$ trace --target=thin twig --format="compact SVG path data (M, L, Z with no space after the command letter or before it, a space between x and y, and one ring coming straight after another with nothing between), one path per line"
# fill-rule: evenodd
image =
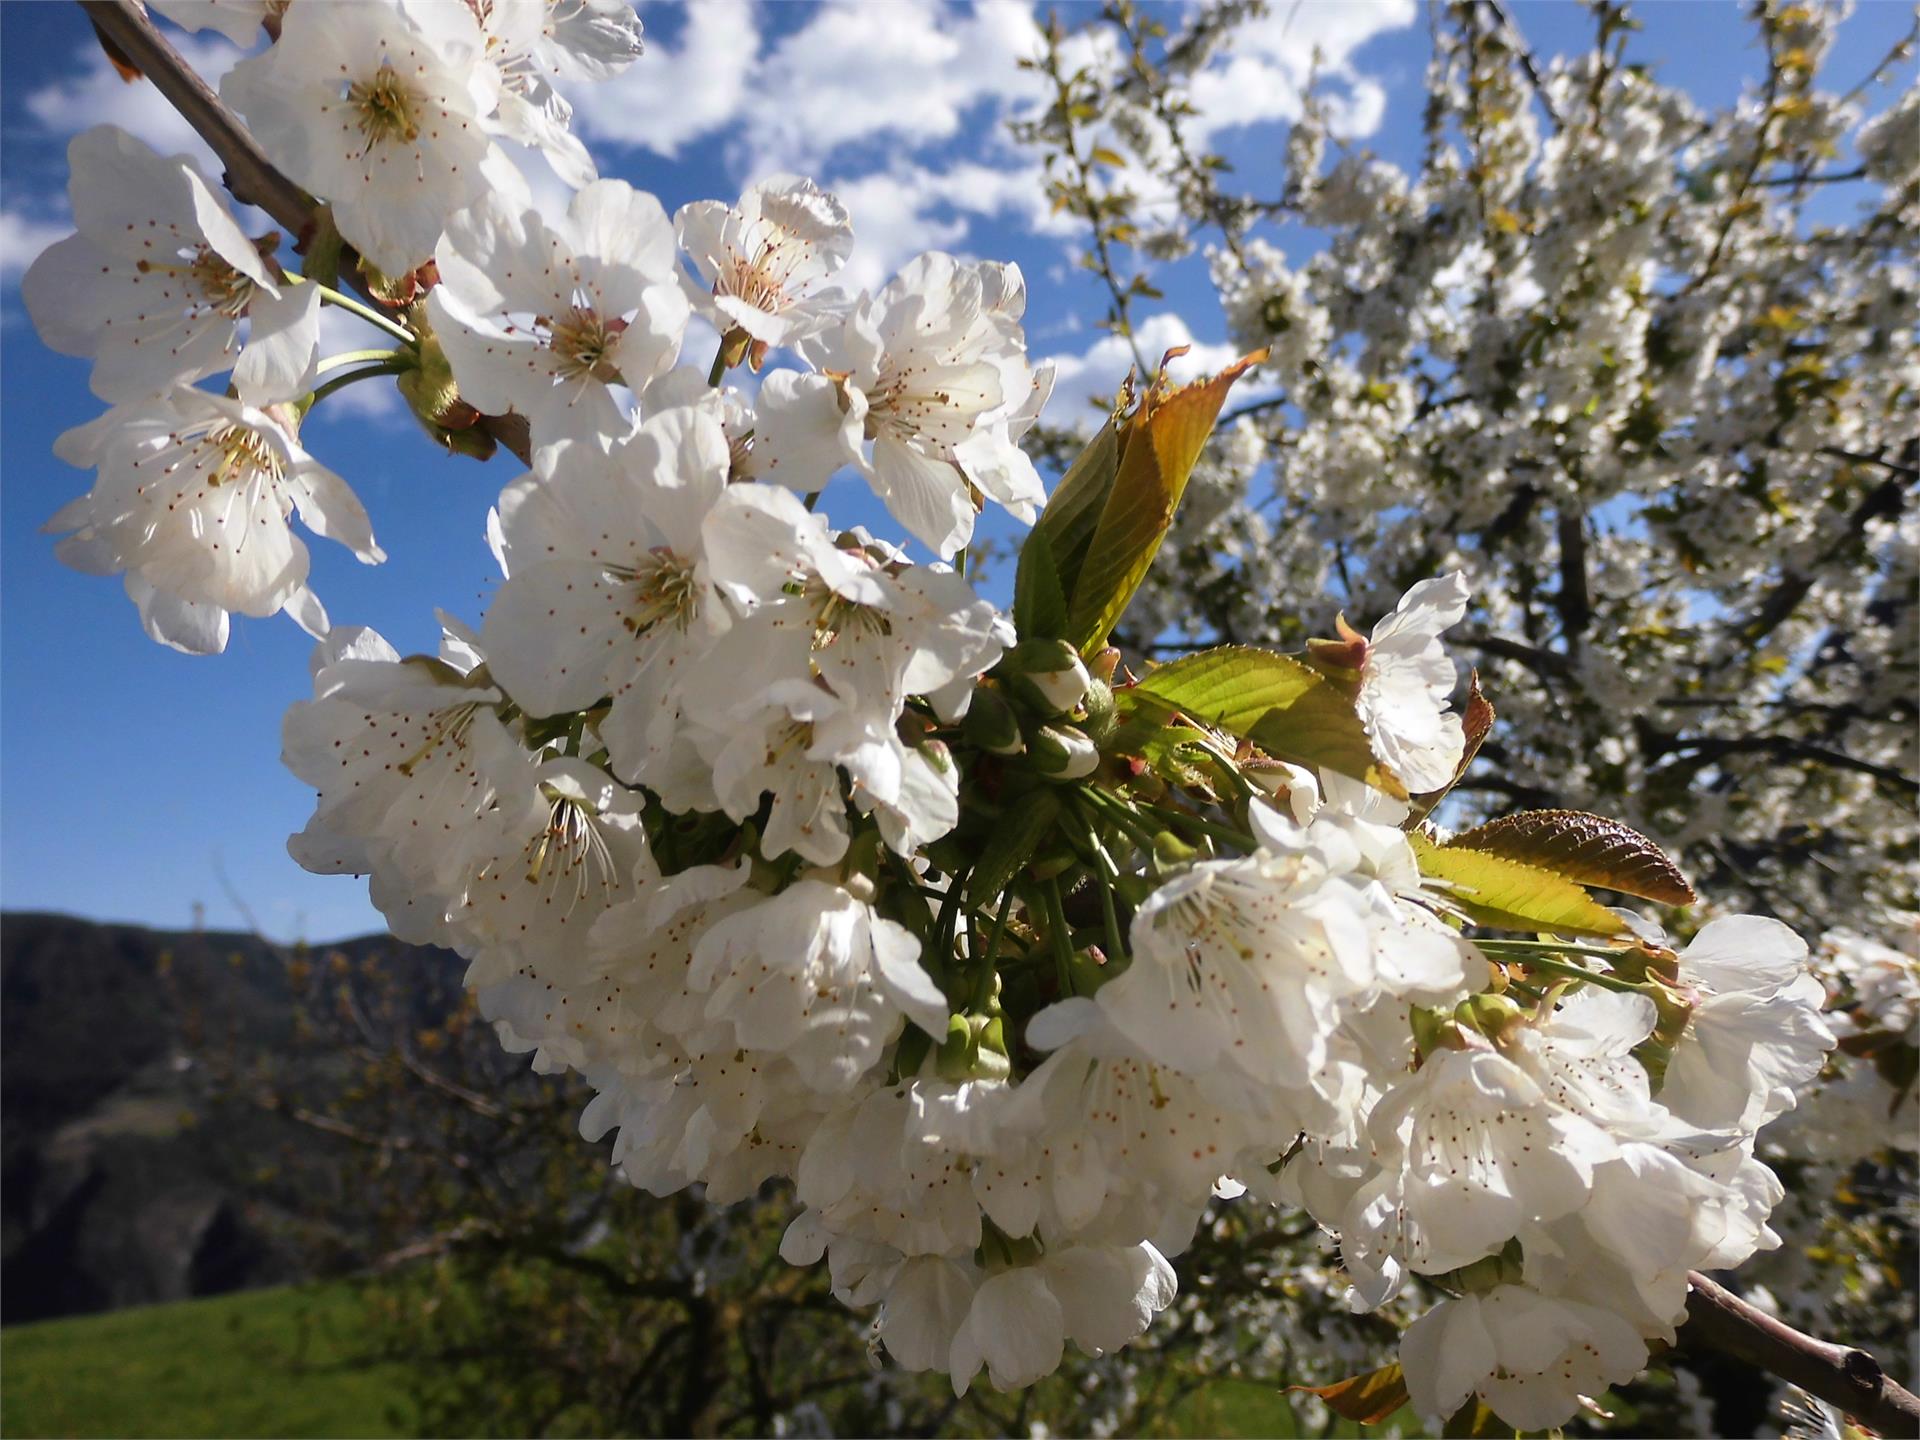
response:
M1508 12L1498 0L1480 0L1481 6L1491 14L1510 39L1524 75L1535 94L1536 98L1556 131L1562 128L1562 121L1550 98L1543 78L1532 53L1520 31Z

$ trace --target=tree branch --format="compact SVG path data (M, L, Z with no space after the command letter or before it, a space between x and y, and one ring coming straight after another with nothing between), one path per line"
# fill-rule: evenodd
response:
M1864 1350L1815 1339L1762 1312L1698 1272L1690 1272L1685 1335L1702 1345L1758 1367L1841 1409L1886 1436L1920 1437L1920 1400L1886 1375L1877 1361Z
M226 168L225 185L238 200L262 209L298 241L314 223L317 203L276 168L216 92L193 70L149 19L137 0L78 0L97 30L135 65L215 152Z
M1563 631L1569 650L1575 650L1592 621L1591 601L1587 576L1587 547L1583 511L1563 507L1558 518L1557 528L1560 554L1560 590L1554 601L1561 617Z
M1459 643L1466 647L1494 657L1514 661L1544 676L1569 676L1574 672L1571 658L1562 652L1548 650L1516 640L1493 636L1468 635L1460 637Z
M317 202L275 166L232 110L153 25L138 0L77 0L102 40L135 66L207 143L225 167L223 184L238 201L260 208L289 232L296 247L309 238L321 210ZM502 416L481 415L477 427L523 462L530 464L530 438L524 417L510 414ZM357 255L343 250L341 270L362 293L389 310L369 289Z
M1506 8L1497 0L1480 0L1480 4L1507 33L1522 71L1534 93L1536 99L1556 131L1562 128L1562 120L1551 99L1539 67L1527 43Z
M1724 756L1739 754L1762 754L1786 760L1804 760L1868 776L1889 785L1920 794L1920 782L1891 767L1878 764L1823 746L1780 735L1751 735L1736 737L1669 738L1659 753L1673 753L1686 757L1682 764L1694 771Z
M1858 456L1842 452L1840 457L1893 469L1896 473L1869 492L1849 515L1842 532L1805 571L1784 571L1778 583L1768 594L1751 620L1741 629L1741 638L1755 646L1786 620L1813 589L1819 567L1861 538L1874 518L1899 514L1905 503L1905 488L1900 477L1903 467L1876 456Z

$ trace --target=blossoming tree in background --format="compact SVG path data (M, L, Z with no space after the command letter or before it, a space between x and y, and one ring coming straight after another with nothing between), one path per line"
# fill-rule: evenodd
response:
M1661 79L1623 6L1591 5L1592 45L1568 57L1535 57L1509 8L1471 0L1435 8L1423 166L1410 174L1339 141L1337 96L1308 93L1279 173L1235 176L1193 140L1206 87L1253 11L1216 6L1170 35L1139 9L1113 4L1075 36L1057 30L1042 65L1061 101L1024 135L1045 153L1060 207L1092 223L1087 258L1115 297L1108 323L1126 335L1160 264L1203 249L1234 339L1271 348L1270 389L1223 424L1122 633L1135 652L1154 656L1212 640L1294 645L1348 613L1376 613L1422 576L1457 566L1476 597L1458 636L1502 709L1485 765L1462 780L1451 816L1470 821L1515 805L1577 805L1631 822L1674 854L1719 909L1757 906L1817 941L1813 964L1849 1031L1799 1109L1765 1136L1794 1182L1793 1244L1759 1272L1802 1323L1880 1324L1895 1342L1915 1327L1911 1270L1920 968L1916 963L1916 568L1920 411L1914 384L1920 124L1912 31L1875 66L1836 76L1829 55L1843 7L1762 4L1751 11L1751 78L1736 105L1710 112ZM1305 227L1328 237L1316 251L1283 244ZM1729 1019L1757 1004L1718 996L1711 1007Z
M810 180L780 176L668 217L654 198L594 173L561 93L632 60L639 22L617 2L158 4L169 17L271 38L209 95L132 3L87 6L117 58L158 83L222 155L235 196L265 209L296 243L251 240L193 164L104 126L74 142L75 236L35 263L24 292L48 343L91 358L106 413L60 442L95 484L55 516L65 559L123 582L154 639L196 653L223 649L232 615L287 615L316 635L312 696L286 717L285 761L318 797L292 852L310 870L364 876L397 937L451 946L504 1046L595 1091L579 1123L636 1187L727 1205L784 1180L799 1203L780 1250L873 1318L886 1364L1011 1391L1139 1340L1176 1298L1174 1265L1221 1202L1302 1211L1338 1243L1339 1284L1355 1308L1411 1318L1392 1365L1322 1393L1345 1412L1535 1430L1559 1426L1644 1370L1688 1320L1885 1429L1920 1414L1866 1354L1767 1329L1708 1278L1780 1243L1767 1221L1784 1192L1755 1145L1821 1073L1837 1037L1803 940L1779 919L1726 912L1687 927L1693 887L1661 846L1618 820L1556 805L1572 709L1513 678L1517 727L1459 675L1441 637L1469 623L1482 651L1594 682L1583 652L1549 649L1531 604L1631 633L1571 557L1542 601L1475 538L1551 516L1564 551L1590 551L1574 497L1639 494L1697 528L1726 485L1699 457L1623 482L1623 444L1707 453L1720 403L1688 392L1669 427L1627 353L1608 296L1660 233L1649 201L1623 195L1592 222L1641 230L1522 261L1475 235L1526 233L1524 134L1426 200L1364 163L1322 181L1313 123L1298 127L1292 208L1326 195L1326 297L1287 270L1197 167L1188 203L1223 229L1221 276L1247 356L1185 388L1143 365L1049 491L1023 447L1053 383L1027 356L1019 270L929 253L871 295L839 289L855 218ZM487 534L503 580L477 627L447 615L437 655L407 656L314 598L291 518L372 564L385 558L349 485L300 447L302 417L345 385L391 380L444 447L520 457ZM1279 530L1245 511L1225 528L1265 570L1229 570L1202 636L1167 601L1221 542L1180 508L1235 383L1281 383L1284 442L1238 430L1243 461L1275 459ZM1142 89L1051 66L1063 101L1034 133L1066 148L1111 98L1137 133L1188 156L1138 19L1116 11ZM1826 418L1841 376L1895 414L1899 371L1834 338L1824 402L1790 414L1860 471L1901 464ZM1516 71L1467 45L1437 62L1434 167L1447 174L1447 97L1471 95L1470 144L1528 112L1487 98ZM975 517L991 502L1031 525L1004 613L966 578ZM1747 213L1704 179L1721 205L1693 300L1712 337L1668 337L1677 354L1750 342L1712 278ZM899 526L898 542L833 526L816 502L841 469L857 470ZM1737 835L1738 768L1665 804L1706 840ZM1620 66L1541 80L1561 111L1642 103ZM498 139L538 146L577 191L564 215L536 210ZM1463 784L1526 803L1451 834L1433 816ZM1723 654L1744 675L1768 672L1771 638L1829 578ZM379 348L322 356L320 304L361 316ZM1415 463L1445 466L1458 504L1409 519ZM1521 326L1495 292L1528 278L1567 304ZM1811 76L1817 24L1769 11L1767 34L1808 33L1777 76ZM1656 711L1618 703L1585 719L1617 747ZM1457 324L1416 304L1448 265L1463 275ZM1612 174L1570 138L1540 168ZM712 361L679 353L696 312L720 334ZM1797 283L1840 304L1818 256ZM1086 185L1064 194L1108 227L1108 206ZM1783 393L1749 355L1737 383Z

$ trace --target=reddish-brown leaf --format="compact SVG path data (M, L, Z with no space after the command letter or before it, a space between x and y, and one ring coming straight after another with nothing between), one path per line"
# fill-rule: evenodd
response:
M1545 868L1578 882L1673 905L1690 905L1697 897L1686 877L1659 846L1630 827L1604 817L1571 810L1541 810L1506 816L1454 837L1448 848L1471 849Z
M1401 1365L1396 1363L1322 1387L1290 1386L1288 1392L1306 1392L1318 1396L1341 1417L1363 1424L1375 1424L1389 1417L1409 1401Z

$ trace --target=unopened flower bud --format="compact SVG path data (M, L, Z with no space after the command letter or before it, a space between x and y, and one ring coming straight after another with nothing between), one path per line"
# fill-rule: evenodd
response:
M1497 1039L1506 1030L1524 1019L1524 1014L1519 1005L1504 995L1494 994L1478 994L1470 997L1456 1007L1454 1014L1461 1024L1492 1039Z
M1209 858L1208 852L1192 845L1169 830L1161 830L1154 835L1152 841L1153 860L1157 868L1164 873L1182 869L1195 862Z
M1020 643L1002 660L1000 668L1009 678L1018 698L1041 714L1051 717L1065 714L1076 709L1086 697L1091 679L1077 652L1067 642L1058 640L1027 640Z
M962 730L969 741L992 755L1017 755L1025 752L1025 744L1016 717L1004 698L995 689L976 685L971 703L962 722Z
M1368 638L1354 631L1342 614L1336 620L1337 640L1313 639L1308 640L1309 657L1318 668L1336 680L1355 680L1365 665L1370 649Z
M1099 750L1085 733L1073 727L1048 725L1040 727L1034 737L1031 749L1035 766L1041 773L1060 779L1078 779L1093 772L1099 761Z
M1074 995L1093 995L1104 982L1119 973L1119 967L1112 964L1099 946L1089 946L1074 952L1067 969Z

